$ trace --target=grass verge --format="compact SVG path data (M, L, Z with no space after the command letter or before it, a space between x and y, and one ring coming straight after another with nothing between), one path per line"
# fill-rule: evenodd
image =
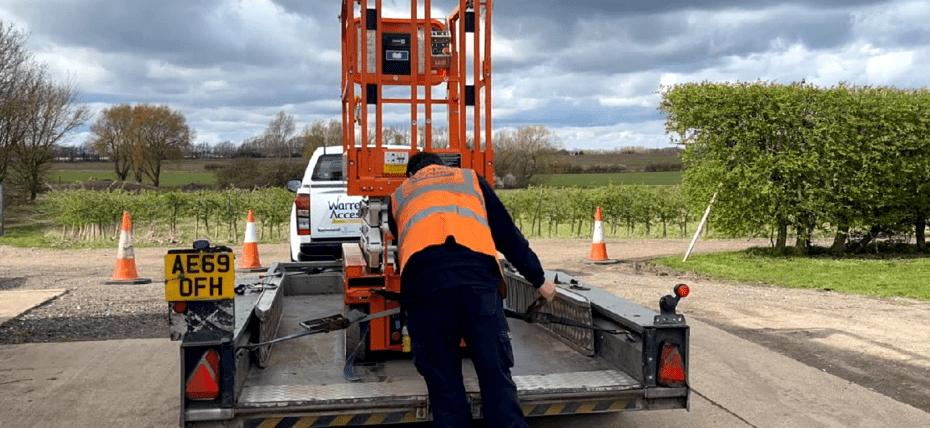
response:
M37 210L35 204L28 204L26 205L6 206L4 216L4 232L0 239L1 244L24 248L36 248L46 246L45 231L52 227L52 223L44 214Z
M854 255L837 258L829 256L774 255L767 249L757 249L691 256L685 263L680 256L672 256L655 259L654 264L713 278L748 283L775 285L803 289L813 289L887 298L892 297L902 297L930 302L930 287L927 282L927 277L930 272L930 258L927 254L919 255L901 253L893 255L885 254L880 258L864 255Z

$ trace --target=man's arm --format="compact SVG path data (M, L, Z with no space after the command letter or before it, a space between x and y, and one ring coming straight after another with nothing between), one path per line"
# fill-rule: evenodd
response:
M478 175L480 185L484 199L491 231L497 250L501 252L533 286L539 288L544 285L548 293L551 284L547 284L541 264L537 256L530 247L528 242L514 223L505 207L487 181L482 176ZM554 284L550 290L554 294ZM552 296L544 296L548 298Z

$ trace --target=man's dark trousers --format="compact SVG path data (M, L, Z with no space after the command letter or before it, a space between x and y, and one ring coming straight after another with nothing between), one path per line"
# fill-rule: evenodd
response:
M479 379L484 418L490 428L527 428L510 371L514 364L510 333L496 284L474 286L460 286L438 290L407 306L407 323L412 342L415 366L427 383L436 428L471 428L471 408L464 391L460 343L464 339Z

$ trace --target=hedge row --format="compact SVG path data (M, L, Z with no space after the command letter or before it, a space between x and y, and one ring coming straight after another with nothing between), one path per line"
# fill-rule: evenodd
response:
M836 235L833 248L836 253L859 248L879 237L914 234L919 248L925 246L925 230L930 217L930 90L907 90L885 87L861 87L842 85L823 89L803 82L786 85L767 83L688 83L666 88L660 108L666 115L666 128L675 142L686 146L682 156L686 168L683 178L685 193L693 202L706 204L717 194L710 221L723 231L740 236L776 234L776 247L784 248L788 234L796 231L800 245L809 247L813 230L828 230Z

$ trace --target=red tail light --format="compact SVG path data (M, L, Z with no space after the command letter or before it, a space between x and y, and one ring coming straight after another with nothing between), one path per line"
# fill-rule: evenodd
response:
M297 235L310 235L310 198L309 194L298 194L296 197L294 202L296 211L296 217Z
M659 383L667 387L682 387L686 385L686 375L682 358L680 353L678 347L666 343L663 347L661 356L658 379Z
M217 351L213 349L206 351L188 378L185 388L186 396L192 400L215 400L219 395L219 355Z
M187 307L187 302L182 301L180 302L176 302L172 303L172 309L177 313L183 313L186 311Z

